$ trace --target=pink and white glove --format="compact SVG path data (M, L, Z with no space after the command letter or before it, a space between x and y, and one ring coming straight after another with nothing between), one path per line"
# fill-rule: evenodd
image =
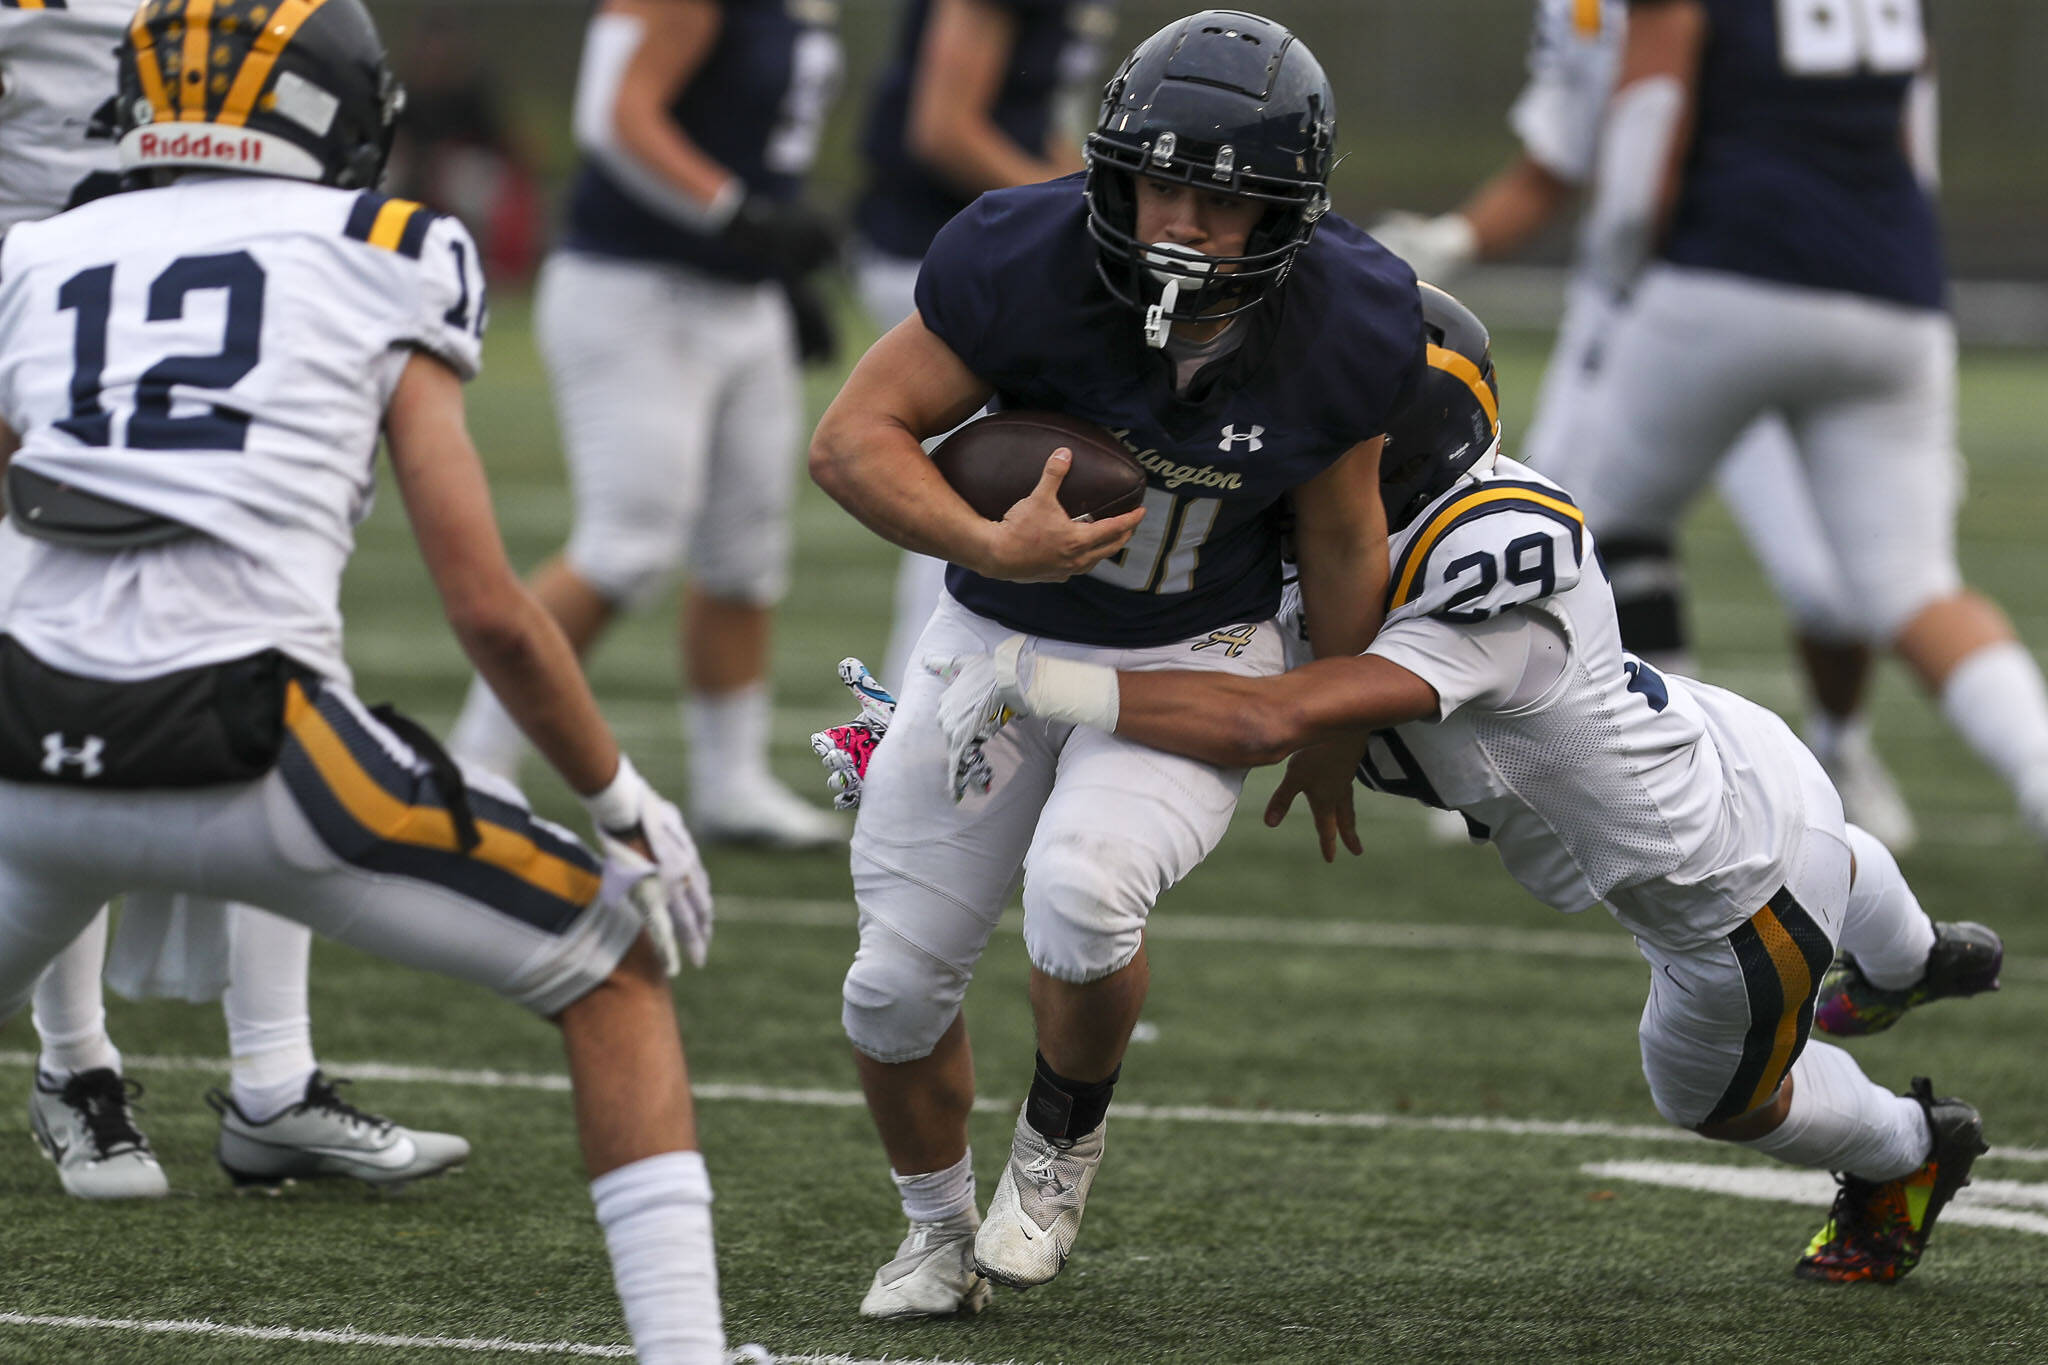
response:
M892 722L897 703L894 697L873 678L866 666L856 657L842 659L837 667L840 680L853 692L861 711L855 720L812 734L810 744L828 771L827 782L836 809L853 810L859 806L865 775L873 755Z

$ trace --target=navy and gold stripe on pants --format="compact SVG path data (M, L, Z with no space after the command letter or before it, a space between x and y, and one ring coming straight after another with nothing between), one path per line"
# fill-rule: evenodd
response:
M435 777L398 762L355 712L338 700L295 681L288 690L285 719L287 736L279 761L279 774L324 843L341 859L363 869L438 884L549 933L563 933L596 897L601 883L601 865L584 847L542 825L525 808L471 789L466 796L479 840L465 853L459 826Z
M1787 889L1780 889L1768 905L1727 936L1741 969L1750 1008L1750 1025L1744 1039L1742 1057L1734 1077L1705 1123L1719 1123L1745 1114L1771 1100L1808 1040L1818 985L1835 956L1828 938Z

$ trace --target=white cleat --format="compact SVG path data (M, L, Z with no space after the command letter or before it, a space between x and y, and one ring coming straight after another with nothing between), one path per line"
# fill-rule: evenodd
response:
M1084 1206L1105 1149L1106 1122L1084 1137L1070 1142L1045 1138L1032 1128L1020 1111L1010 1157L974 1244L974 1268L993 1282L1022 1289L1049 1282L1059 1274L1076 1241Z
M73 1074L57 1088L46 1087L39 1071L33 1081L29 1107L32 1133L40 1149L56 1166L64 1191L75 1197L100 1200L164 1197L169 1184L146 1139L133 1120L131 1100L141 1094L141 1086L106 1067Z
M456 1135L410 1130L380 1116L367 1113L344 1101L318 1070L308 1082L303 1101L260 1123L247 1117L228 1094L216 1089L206 1097L221 1117L216 1159L237 1186L277 1187L293 1179L351 1177L382 1189L395 1190L411 1181L439 1174L460 1166L470 1154L470 1143Z
M708 799L694 800L689 826L699 842L756 845L788 850L820 848L846 844L850 831L844 819L804 801L773 777L762 776L726 784Z
M1846 820L1864 829L1895 854L1903 854L1913 847L1918 837L1916 821L1866 732L1859 728L1846 732L1830 749L1815 751L1842 800Z
M975 1234L981 1222L973 1210L945 1222L912 1222L894 1258L878 1270L860 1306L861 1316L883 1320L974 1315L987 1307L991 1296L989 1284L974 1270Z

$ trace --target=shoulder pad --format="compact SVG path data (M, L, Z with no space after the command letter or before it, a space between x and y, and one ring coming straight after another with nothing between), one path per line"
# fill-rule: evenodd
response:
M1460 491L1436 508L1398 550L1391 571L1387 620L1428 615L1463 625L1483 621L1506 609L1565 591L1579 581L1587 543L1583 517L1567 493L1547 483L1492 480Z

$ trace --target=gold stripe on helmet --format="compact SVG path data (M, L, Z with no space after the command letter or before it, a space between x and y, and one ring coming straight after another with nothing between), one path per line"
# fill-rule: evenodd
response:
M234 126L246 125L280 55L297 31L326 0L283 0L256 38L227 95L217 122Z
M136 52L136 67L143 94L152 109L151 122L164 121L173 116L163 78L162 69L151 28L152 6L145 5L138 8L129 28L129 36Z
M184 10L184 33L182 55L176 94L179 121L206 122L207 90L211 42L211 21L215 0L188 0Z
M1485 412L1492 427L1497 431L1500 423L1497 398L1478 368L1470 359L1459 353L1430 343L1427 349L1427 362L1431 367L1448 373L1459 379L1469 387Z
M1575 0L1573 17L1574 27L1581 36L1589 38L1598 36L1602 27L1602 0Z

